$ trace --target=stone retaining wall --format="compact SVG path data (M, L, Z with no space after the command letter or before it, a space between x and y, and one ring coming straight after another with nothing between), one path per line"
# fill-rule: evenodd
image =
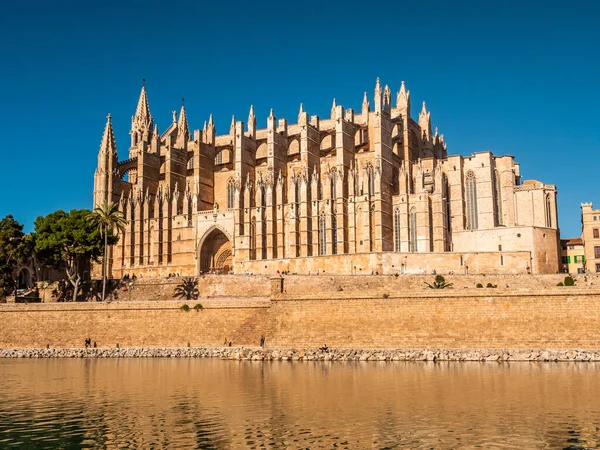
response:
M90 348L40 349L36 348L22 349L0 349L0 358L161 358L165 357L176 358L216 358L232 360L271 361L480 361L501 363L514 361L551 362L600 361L600 351L591 351L572 349L559 351L544 349L531 350L513 349L435 349L431 350L413 349L382 350L378 349L330 349L326 351L318 349L268 349L236 347L206 348L184 348Z

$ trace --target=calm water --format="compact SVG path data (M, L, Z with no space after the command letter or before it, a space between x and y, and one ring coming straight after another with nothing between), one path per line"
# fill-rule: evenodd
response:
M600 448L600 364L576 364L390 363L263 363L183 359L131 360L0 360L0 448L193 448L210 449L233 448L520 448Z

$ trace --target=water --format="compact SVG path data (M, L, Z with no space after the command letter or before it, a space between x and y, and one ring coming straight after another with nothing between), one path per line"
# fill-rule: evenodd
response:
M191 448L206 449L249 448L347 448L351 449L458 448L580 449L600 447L600 364L534 363L503 364L477 363L382 363L335 362L331 363L245 362L197 359L121 360L0 360L0 448L46 449L115 448Z

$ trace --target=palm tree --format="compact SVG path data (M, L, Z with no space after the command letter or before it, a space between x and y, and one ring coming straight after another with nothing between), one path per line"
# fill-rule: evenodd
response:
M176 298L183 298L187 300L193 299L197 299L199 295L198 282L198 278L188 277L184 277L179 284L175 287L174 296Z
M106 282L108 267L108 249L109 245L108 238L109 234L116 236L120 233L124 233L125 227L128 223L122 211L118 210L118 203L113 203L109 204L106 200L102 205L96 207L92 213L88 216L88 220L96 225L104 239L103 269L102 267L103 277L102 300L105 301L106 286Z

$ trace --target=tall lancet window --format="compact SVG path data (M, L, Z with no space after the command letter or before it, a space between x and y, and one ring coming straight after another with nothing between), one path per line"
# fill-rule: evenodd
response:
M551 199L549 194L547 194L546 197L546 227L551 228L552 226L552 214L551 203Z
M400 211L397 207L394 211L394 251L396 252L400 252L401 250L400 227Z
M252 217L251 221L250 232L250 259L256 259L256 217Z
M409 218L409 252L417 252L417 215L416 208L414 207L410 209Z
M294 183L294 200L296 204L299 204L300 202L300 179L296 179Z
M336 189L337 181L337 171L333 170L331 174L331 199L334 200L337 198L337 187Z
M498 170L494 170L494 193L495 213L495 217L496 227L504 224L503 218L502 199L501 182Z
M324 213L320 216L319 227L319 239L320 255L326 255L326 247L327 243L326 234L326 217Z
M227 193L227 208L230 209L234 208L235 192L235 181L231 177L228 182Z
M369 196L373 196L375 193L375 174L372 166L368 166L367 168L368 188L368 192Z
M337 219L335 211L334 213L333 211L331 221L332 219L332 254L337 254Z
M474 230L478 228L477 194L476 183L476 177L473 171L469 170L466 175L465 189L466 193L467 224L467 230Z
M215 164L218 165L222 164L223 158L223 151L221 151L216 155L215 160Z

